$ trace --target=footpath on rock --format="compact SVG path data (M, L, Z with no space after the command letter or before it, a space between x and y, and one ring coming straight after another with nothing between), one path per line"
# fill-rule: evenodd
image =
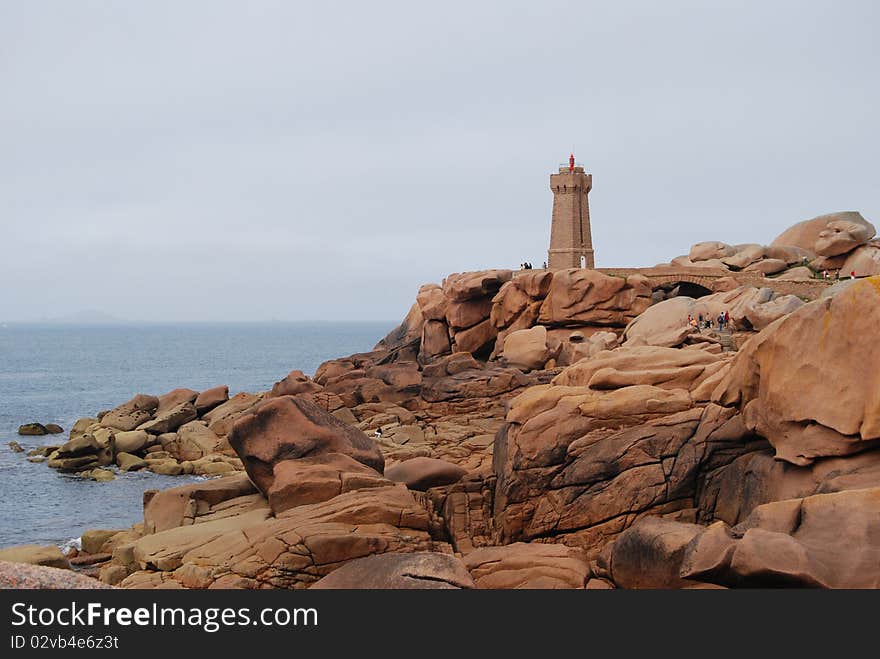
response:
M880 317L880 250L871 224L855 212L809 219L785 231L770 246L700 243L671 264L811 283L797 295L719 275L698 298L692 282L659 282L637 271L618 276L594 270L494 270L451 274L439 285L422 286L405 320L369 352L324 362L311 377L294 370L266 392L230 394L224 385L202 392L181 388L160 396L139 394L116 408L76 422L65 442L30 452L50 467L101 480L113 478L113 470L149 469L164 474L204 474L212 479L145 495L143 522L127 529L87 530L78 556L63 556L57 548L19 547L0 550L0 559L75 569L108 585L132 588L705 588L769 586L880 587L880 354L875 339ZM692 326L687 318L706 318L712 326ZM52 575L44 581L69 586ZM728 314L724 329L714 321Z

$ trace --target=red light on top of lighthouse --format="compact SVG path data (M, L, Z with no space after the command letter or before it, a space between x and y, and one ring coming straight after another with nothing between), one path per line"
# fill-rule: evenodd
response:
M570 156L569 161L569 166L570 172L573 172L575 167L575 158L573 154L573 152Z

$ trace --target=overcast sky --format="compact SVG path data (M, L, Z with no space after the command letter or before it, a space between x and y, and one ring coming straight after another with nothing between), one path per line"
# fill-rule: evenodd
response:
M700 240L767 243L793 222L835 210L860 210L869 220L880 220L877 158L880 151L880 10L877 1L725 2L644 1L362 2L113 2L0 0L0 320L37 319L92 309L128 320L391 320L403 317L420 285L456 271L541 263L546 257L552 200L548 177L572 150L593 174L591 209L597 266L649 266L675 257Z

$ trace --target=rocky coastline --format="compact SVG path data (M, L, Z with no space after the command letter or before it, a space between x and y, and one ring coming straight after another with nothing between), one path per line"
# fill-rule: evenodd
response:
M493 270L451 274L440 284L422 285L404 321L369 352L329 360L310 377L295 369L265 392L230 394L223 384L202 392L179 388L161 395L139 394L115 408L77 421L65 440L27 454L48 467L98 480L112 480L115 471L146 469L167 475L198 474L210 479L144 495L144 522L127 529L86 529L75 557L44 547L0 548L0 559L63 568L121 588L577 588L880 587L880 354L875 339L880 317L880 249L873 226L857 213L837 213L798 223L767 246L702 242L664 267L723 271L698 298L688 282L655 282L640 272L617 277L594 270ZM739 286L734 275L741 272L789 282L808 281L801 294L781 294L769 286ZM711 327L692 326L688 317L709 319ZM730 322L722 329L713 321L727 312ZM10 569L0 562L0 581Z

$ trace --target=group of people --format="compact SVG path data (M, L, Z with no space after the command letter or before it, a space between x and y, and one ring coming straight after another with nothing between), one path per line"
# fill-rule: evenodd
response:
M831 279L831 275L826 268L822 273L822 277L826 280ZM840 281L840 271L839 269L835 271L833 279L836 281ZM850 279L855 279L856 275L855 271L851 271L849 275Z
M700 332L705 328L710 330L712 326L712 321L701 313L695 319L690 313L687 318L687 324ZM717 323L718 331L723 331L725 327L729 327L730 323L730 318L729 313L726 309L724 312L719 314L715 321Z
M525 262L520 264L520 270L526 270L533 269L533 265L529 262ZM547 264L548 263L544 262L542 268L546 270L547 268Z
M821 274L823 279L827 280L832 278L836 281L839 281L841 277L840 268L833 272L833 278L831 272L827 269L823 269ZM805 267L809 267L809 260L805 256L800 264ZM856 272L852 270L849 274L849 279L856 279Z

